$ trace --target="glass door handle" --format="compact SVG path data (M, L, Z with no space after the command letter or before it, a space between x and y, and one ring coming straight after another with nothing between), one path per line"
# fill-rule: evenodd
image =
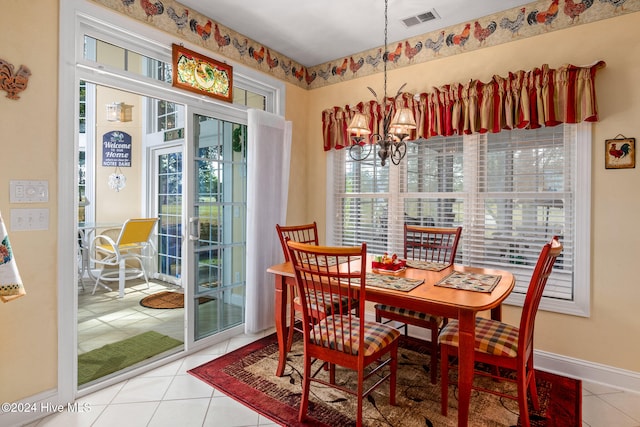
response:
M199 217L191 217L189 220L189 240L194 241L198 241L199 239Z

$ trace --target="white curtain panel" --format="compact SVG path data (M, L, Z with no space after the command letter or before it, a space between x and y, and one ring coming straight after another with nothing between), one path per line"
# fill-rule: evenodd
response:
M246 251L247 271L245 329L246 333L255 333L273 326L275 322L274 303L274 276L266 271L271 266L283 261L282 251L275 227L277 223L286 224L286 216L289 180L292 123L282 117L259 110L249 109L248 114L247 183L247 247Z

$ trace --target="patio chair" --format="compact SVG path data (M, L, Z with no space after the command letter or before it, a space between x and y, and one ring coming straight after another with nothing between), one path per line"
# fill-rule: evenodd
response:
M144 261L153 259L155 248L151 238L153 229L157 222L157 218L128 219L123 225L119 233L115 239L106 232L96 236L91 240L90 251L91 261L101 267L97 275L92 294L94 294L99 284L107 289L112 290L107 286L100 281L111 281L130 280L136 278L144 277L147 286L149 286L148 275Z

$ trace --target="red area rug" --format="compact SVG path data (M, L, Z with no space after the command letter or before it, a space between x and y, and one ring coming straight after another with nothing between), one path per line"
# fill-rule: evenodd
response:
M274 375L277 364L278 350L276 338L274 334L193 369L189 373L273 421L285 426L355 426L354 408L355 398L338 391L312 385L308 417L304 425L297 420L301 389L302 343L297 340L288 356L285 374L279 378ZM451 386L449 390L449 417L443 417L440 413L440 384L430 385L428 349L421 340L403 337L400 344L397 392L397 406L389 406L388 401L388 387L382 386L365 401L364 412L364 424L369 427L388 426L419 427L430 426L457 426L457 387ZM541 427L581 427L581 381L536 370L538 390L541 406L541 411L531 411L532 426ZM474 391L472 395L470 426L519 426L517 402ZM349 371L339 369L335 375L339 382L350 383L355 379ZM515 389L513 384L506 382L496 382L487 379L492 387L510 391Z

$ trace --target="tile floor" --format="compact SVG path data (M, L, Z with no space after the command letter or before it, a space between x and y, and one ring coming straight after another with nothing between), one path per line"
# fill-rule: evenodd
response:
M184 309L170 309L164 310L150 309L140 305L140 300L147 296L164 290L175 291L180 291L180 287L168 283L150 279L149 288L142 278L131 283L127 282L124 298L119 299L117 289L117 282L111 283L111 287L117 290L109 292L100 287L92 294L93 282L85 278L84 289L79 288L78 297L78 354L151 330L167 335L184 342Z
M228 427L257 426L276 426L272 422L240 404L188 374L188 370L269 334L274 331L270 330L256 335L240 335L141 375L80 398L78 404L87 411L75 413L65 412L52 415L27 425L27 427L66 427L73 426L110 427L115 425L123 427L202 426ZM583 427L640 427L640 394L625 392L608 386L583 382ZM81 329L84 338L79 345L85 351L108 337L112 323L104 325L92 319L89 312L84 312L86 318L79 323L90 322L94 325L85 325ZM141 315L137 307L128 307L124 315L111 315L122 320L118 326L123 327L125 318L139 323ZM167 333L173 328L173 322L167 322ZM131 291L146 292L146 286ZM100 327L102 334L96 329L93 334L86 331ZM144 319L152 324L159 325L153 319Z

